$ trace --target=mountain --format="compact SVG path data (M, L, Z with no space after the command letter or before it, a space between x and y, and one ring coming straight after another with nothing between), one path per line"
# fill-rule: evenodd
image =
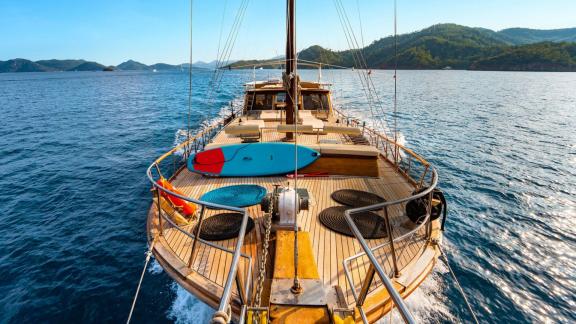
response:
M363 64L358 63L359 54L358 50L335 51L316 45L306 48L299 53L299 59L347 67L360 67L365 63L369 69L391 69L396 65L401 69L439 69L449 66L455 69L562 71L574 71L573 43L576 43L576 28L548 30L540 30L524 28L511 28L498 31L482 28L475 28L452 24L437 24L422 30L406 34L398 35L396 39L391 36L379 39L361 49ZM0 72L94 71L101 71L106 67L98 63L79 59L69 60L42 60L34 62L26 59L14 59L0 62ZM157 70L162 71L188 69L191 64L174 65L159 63L150 66L129 59L115 67L108 67L107 70L141 71ZM276 62L283 57L279 56L272 59L232 61L227 67L249 69L256 65L266 68L281 68L284 62ZM192 68L213 69L217 67L217 61L208 62L198 61L192 64ZM396 60L396 41L398 54Z
M192 67L195 68L210 69L214 69L217 67L218 61L216 60L212 60L214 61L206 62L202 61L198 61L192 64ZM232 64L238 61L236 60L229 60L227 64ZM187 67L189 66L189 64L185 64L182 66Z
M489 58L478 60L471 65L470 69L477 70L517 71L557 71L561 72L572 71L576 71L576 43L559 43L546 42L513 47L506 49L503 53Z
M525 41L527 36L520 38L521 34L507 30L496 32L488 29L467 27L454 24L438 24L422 30L408 34L398 35L397 40L398 59L397 63L399 69L439 69L448 66L458 69L470 69L474 63L499 56L514 50L519 50L515 46ZM394 37L390 36L376 41L360 50L368 68L385 69L393 68L396 62ZM347 67L362 66L356 62L360 57L358 50L334 51L315 45L299 52L299 59L312 61ZM518 53L527 53L535 51L530 64L517 65L517 68L523 67L529 69L539 66L538 70L547 66L554 70L565 69L570 71L569 60L555 61L564 67L550 65L544 56L546 51L564 51L563 46L554 42L542 48L536 47L528 47L524 49L520 49ZM562 39L576 36L576 28L549 31L529 30L533 40L548 39ZM261 63L266 68L279 66L266 63L271 60L248 60L232 63L230 67L253 66ZM477 65L478 68L485 65ZM528 62L526 57L524 63ZM538 65L540 59L542 64Z
M198 68L211 69L215 69L217 64L217 61L215 60L210 62L198 61L192 64L193 67ZM189 66L189 64L185 65L188 66Z
M17 72L41 72L64 71L102 71L105 67L99 63L82 60L43 60L35 62L24 59L12 59L14 60L0 61L0 73Z
M84 60L80 60L82 59L77 60L73 59L63 60L52 59L50 60L44 60L36 61L35 63L39 64L45 67L48 67L57 71L63 71L72 70L78 66L87 62Z
M18 58L19 59L14 59L6 61L0 61L0 73L13 72L38 72L55 71L52 68L44 66L32 61Z
M149 66L142 63L131 60L122 63L116 66L117 71L118 70L129 71L139 71L152 70Z
M576 42L576 28L572 28L548 30L540 30L524 28L510 28L499 31L498 34L502 35L510 39L516 45L537 43L540 42Z
M103 65L95 62L85 62L73 68L66 70L69 71L102 71L107 67Z
M149 66L149 68L154 70L161 71L180 70L180 66L178 65L173 65L162 63L158 63L154 64Z

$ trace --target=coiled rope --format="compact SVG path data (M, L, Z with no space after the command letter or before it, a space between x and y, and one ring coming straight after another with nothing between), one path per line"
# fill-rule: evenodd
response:
M440 246L441 245L437 245L441 253L441 254L444 258L445 263L448 269L456 284L456 286L464 300L465 303L473 319L476 324L479 324L479 322L474 311L473 310L467 298L465 293L462 288L458 279L450 266L447 256L443 250Z

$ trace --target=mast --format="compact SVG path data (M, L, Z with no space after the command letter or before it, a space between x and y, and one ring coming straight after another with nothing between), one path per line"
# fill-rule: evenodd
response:
M284 77L284 83L287 87L286 112L286 124L295 124L295 111L297 107L297 96L298 87L297 82L296 67L297 63L295 37L295 0L287 0L287 9L286 13L287 27L286 52L286 69ZM286 133L286 140L293 140L293 133Z

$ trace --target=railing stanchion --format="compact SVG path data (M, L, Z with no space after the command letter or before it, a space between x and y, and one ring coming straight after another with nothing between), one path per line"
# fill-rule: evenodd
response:
M385 224L390 244L390 247L393 264L394 276L399 278L400 274L397 264L393 234L388 211L388 207L386 205L384 208L385 222Z
M194 261L195 255L195 250L200 233L204 216L205 209L205 205L201 205L200 215L198 221L196 230L194 234L194 240L192 245L190 258L189 261L189 267L192 267Z
M418 189L422 188L424 180L429 168L429 165L425 165L425 169L421 177L418 185Z
M241 224L231 264L228 274L226 282L223 288L223 292L218 309L217 313L224 311L228 308L230 304L231 290L233 283L237 273L240 254L243 245L246 232L246 229L249 216L245 209L243 216L243 220Z
M431 190L429 194L428 204L427 209L428 217L427 232L427 236L429 240L430 240L432 232L432 222L430 219L431 215L432 217L433 196L433 190Z

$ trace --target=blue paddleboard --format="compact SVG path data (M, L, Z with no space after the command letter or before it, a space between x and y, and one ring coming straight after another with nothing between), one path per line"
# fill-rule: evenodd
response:
M307 147L288 143L248 143L244 144L237 144L225 146L200 152L190 156L187 165L190 171L202 174L235 177L266 176L292 173L295 169L295 150L297 147L298 157L297 167L300 169L307 166L315 161L319 158L320 153Z

